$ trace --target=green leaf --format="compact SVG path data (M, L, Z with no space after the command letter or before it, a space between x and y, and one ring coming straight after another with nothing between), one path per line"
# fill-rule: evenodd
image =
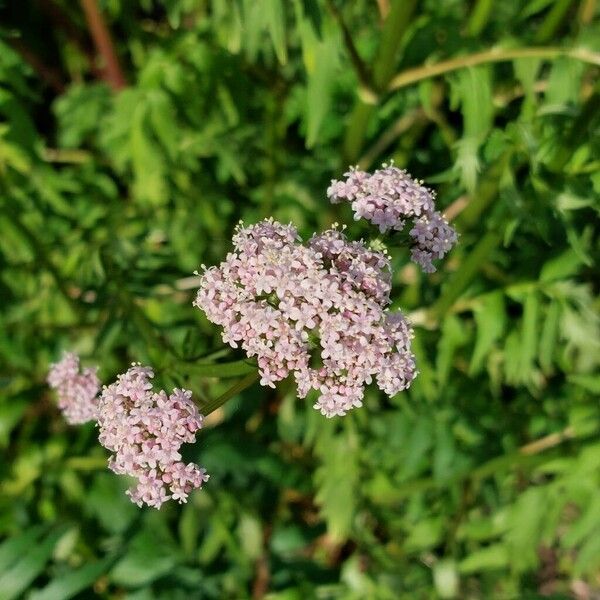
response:
M505 569L509 562L509 553L507 548L503 543L498 543L482 548L471 553L459 563L459 571L464 574L471 574L493 570Z
M29 600L68 600L83 591L92 586L95 581L108 570L114 559L113 557L107 557L101 560L87 564L78 569L63 573L57 578L52 581L45 587L39 591L35 591L29 596Z
M158 140L160 141L168 156L172 159L176 158L180 136L179 129L175 117L175 111L169 100L168 95L160 90L154 90L147 95L149 110L149 120L153 131Z
M316 501L321 506L321 513L327 524L327 529L332 538L338 542L345 540L350 532L358 500L356 492L359 476L357 439L355 435L349 431L335 433L332 420L323 424L315 445L315 452L321 463L314 476L317 487Z
M526 101L523 105L522 110L522 114L528 118L533 117L533 109L536 97L534 87L540 67L542 63L541 59L535 58L522 58L514 61L513 66L516 78L520 81L525 92Z
M544 494L544 489L530 488L522 493L518 498L509 517L510 527L506 537L510 553L510 560L513 570L518 573L526 572L538 564L538 549L545 513L544 509L548 504L548 500Z
M221 378L235 377L257 372L257 365L253 360L249 359L238 360L226 363L210 363L206 364L200 363L186 363L174 365L173 368L193 376Z
M247 513L241 515L237 530L240 545L243 550L245 555L254 560L258 559L262 554L263 550L263 532L260 520L254 516Z
M0 447L5 447L8 445L10 433L19 422L29 404L26 400L12 397L8 402L0 404Z
M434 547L443 539L445 525L445 521L443 517L433 517L435 518L423 519L416 523L410 528L408 537L404 540L404 546L408 552L420 551Z
M307 102L307 121L306 144L307 148L312 148L317 141L321 126L330 109L333 89L338 63L338 46L335 39L329 38L314 44L311 51L314 55L312 68L308 69ZM305 64L310 59L305 58ZM305 54L309 53L305 49Z
M150 137L146 129L146 107L142 102L135 109L131 125L130 140L131 157L134 171L134 189L136 196L143 202L154 204L162 204L166 199L167 193L164 170L164 159L156 149L156 145Z
M117 562L110 573L110 578L114 583L128 587L141 587L172 571L179 561L177 549L169 544L159 543L153 533L151 528L146 528L136 535L132 541L124 557Z
M29 528L19 535L9 538L0 545L0 574L14 564L27 550L34 546L41 535L48 528L43 525L37 525Z
M500 339L504 331L506 324L506 316L504 296L501 292L495 292L484 297L481 302L477 304L474 310L474 315L477 328L477 334L476 341L468 372L473 375L481 371L485 360L496 342Z
M456 350L466 343L467 337L463 322L457 317L453 315L449 315L444 318L442 326L442 335L438 344L437 359L437 370L438 388L443 389L447 383Z
M283 65L287 63L286 28L284 4L282 0L263 0L264 4L264 8L267 20L269 33L279 62Z
M424 399L432 403L437 396L437 390L435 372L427 356L423 341L425 333L422 329L415 329L415 336L412 342L412 349L416 359L417 368L419 372L418 376L413 382L409 390L410 396L420 400Z
M411 429L410 434L406 442L406 458L402 462L399 471L397 475L400 481L407 481L419 473L427 463L426 457L433 444L433 424L431 420L424 415L420 415Z
M442 599L449 599L454 598L458 595L459 581L456 563L452 560L445 559L436 562L433 569L434 583L437 592Z
M463 117L463 137L476 139L481 144L492 127L493 121L493 108L491 78L491 71L488 66L463 69L458 72L453 90L455 98L459 100Z
M566 58L559 58L552 62L552 65L544 102L545 106L553 106L565 104L572 102L577 102L577 97L579 93L581 78L584 69L584 65Z
M574 572L576 575L591 574L597 571L598 566L600 566L600 530L596 529L596 534L590 536L581 548L576 559Z
M600 534L598 530L600 523L600 497L594 497L589 499L587 506L579 518L569 528L566 534L561 537L561 543L567 548L571 548L579 544L596 531L596 535Z
M64 528L59 528L52 532L40 542L34 546L30 546L26 552L20 555L16 562L6 571L0 577L0 597L3 600L13 600L21 595L44 569L57 543L64 532Z
M550 373L552 369L553 359L555 353L559 330L561 311L561 307L559 302L553 300L548 307L543 324L539 345L539 350L538 359L543 372L546 374Z
M574 374L568 376L568 381L585 389L593 394L600 394L600 375L586 374Z
M545 262L540 273L540 281L548 282L571 277L577 274L582 264L582 262L577 253L573 249L569 249L556 257Z
M534 361L537 354L537 348L539 341L539 324L538 320L539 310L539 297L537 293L533 292L527 295L524 304L524 309L522 321L522 329L520 343L519 381L524 383L528 382L531 378L532 373L534 369Z

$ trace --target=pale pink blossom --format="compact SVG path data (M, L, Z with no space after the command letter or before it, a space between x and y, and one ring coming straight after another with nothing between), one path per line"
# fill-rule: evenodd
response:
M411 251L411 259L422 267L423 271L430 273L435 272L436 268L433 264L432 260L443 258L455 244L458 238L456 231L451 227L441 213L437 212L425 215L416 220L413 227L408 233L415 243Z
M135 364L125 373L118 376L117 381L103 389L98 410L99 442L113 453L109 461L109 466L115 473L128 475L137 479L137 483L126 492L138 506L145 504L158 508L170 498L184 503L192 489L200 488L208 478L205 470L193 463L185 464L179 451L182 444L195 442L195 433L202 427L203 420L191 398L191 391L176 389L169 395L164 391L154 392L151 380L154 375L152 369Z
M407 387L416 375L414 358L410 350L412 330L400 312L389 312L391 281L390 263L386 254L370 249L362 242L348 241L342 232L334 228L313 237L304 245L293 227L269 219L255 225L238 228L233 238L234 249L219 266L205 269L194 305L203 310L210 321L223 327L223 340L233 347L242 347L250 357L256 357L262 385L271 387L291 374L295 377L299 397L304 397L313 389L318 395L315 407L328 417L345 414L348 410L361 405L365 386L375 379L383 390L391 395Z
M412 243L411 259L422 267L425 272L432 272L436 270L431 260L443 258L458 240L457 232L451 227L441 213L435 210L435 194L420 182L415 180L405 171L394 166L385 164L372 174L353 168L345 173L343 180L333 180L327 191L331 203L350 202L356 220L363 218L377 226L382 234L392 230L401 231L409 220L413 220L413 226L409 233Z
M57 391L58 399L58 405L66 420L70 424L80 424L95 420L97 416L98 400L98 395L100 388L100 383L97 374L97 367L80 368L80 358L74 353L66 351L59 362L51 364L47 379L49 386Z

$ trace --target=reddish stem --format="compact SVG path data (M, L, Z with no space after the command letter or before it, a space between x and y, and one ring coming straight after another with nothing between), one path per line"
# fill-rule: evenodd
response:
M100 11L96 0L81 0L81 4L84 12L87 23L97 51L103 62L103 70L105 79L115 91L122 89L126 86L126 80L120 65L110 33L105 21Z

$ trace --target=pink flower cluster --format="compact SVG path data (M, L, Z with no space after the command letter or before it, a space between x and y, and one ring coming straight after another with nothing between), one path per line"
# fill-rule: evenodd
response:
M80 359L76 354L66 351L60 361L51 365L49 371L47 379L49 386L57 391L58 397L58 404L68 424L80 424L96 419L98 408L98 393L100 389L100 384L97 374L97 367L80 368Z
M378 226L381 234L391 230L399 231L403 229L407 219L414 219L414 224L409 233L413 243L411 258L426 272L432 272L436 270L431 260L442 258L457 241L456 231L449 225L443 215L435 210L434 194L419 182L411 178L407 172L392 165L383 165L382 169L377 170L372 174L353 168L344 174L345 180L333 180L326 193L333 204L346 200L351 203L355 220L363 218Z
M430 214L424 215L415 221L409 234L413 240L414 244L411 250L411 259L416 263L420 265L424 272L431 273L437 271L432 261L435 259L441 259L452 249L458 238L456 231L451 227L441 213L435 211Z
M134 364L126 373L119 375L117 381L103 389L98 412L99 442L114 454L109 461L109 466L116 474L126 474L138 479L138 484L127 491L132 500L140 506L144 504L158 508L166 501L171 498L181 503L186 501L190 491L201 486L209 478L205 471L193 463L185 464L179 452L181 444L195 442L195 434L202 426L202 418L191 399L191 392L176 388L169 396L165 391L153 392L151 380L154 375L152 369Z
M311 389L320 393L315 407L328 417L343 415L351 408L361 406L365 386L375 379L381 389L391 395L407 388L416 375L414 358L410 350L412 331L401 312L388 312L391 277L389 259L385 254L369 249L361 242L350 242L337 228L325 231L302 244L294 227L268 219L252 226L238 228L233 238L234 249L219 266L205 269L194 304L205 312L209 320L223 327L223 340L233 347L241 346L249 356L256 356L262 385L274 387L274 383L293 373L300 397L305 397Z

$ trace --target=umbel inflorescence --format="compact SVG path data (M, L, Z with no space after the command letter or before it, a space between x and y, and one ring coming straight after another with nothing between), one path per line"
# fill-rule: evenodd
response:
M316 235L303 245L294 227L269 219L255 225L238 228L233 239L234 249L220 265L204 271L194 304L203 310L211 321L223 327L223 341L234 347L241 346L249 356L256 356L261 377L261 384L271 386L293 373L299 397L305 397L312 388L320 394L315 405L326 417L344 415L350 408L361 406L365 386L374 379L382 390L392 395L408 387L416 374L414 358L410 350L411 329L401 312L389 312L391 277L389 259L384 253L368 249L362 242L348 241L341 231L334 229Z
M101 396L98 414L99 442L113 453L109 461L109 468L119 474L125 474L138 479L137 484L126 492L140 507L143 503L158 508L169 498L185 503L190 491L201 486L208 478L205 470L192 463L185 464L179 451L182 444L195 442L195 433L202 427L202 418L191 398L191 391L175 388L170 395L162 390L153 392L151 379L155 376L152 369L134 364L112 384L104 388Z
M412 244L411 259L422 267L424 271L430 273L436 270L432 260L443 258L457 241L456 231L449 225L443 215L435 209L433 192L409 176L407 172L392 165L384 165L382 169L377 170L372 174L353 168L346 172L343 180L333 180L326 193L333 204L346 200L352 205L355 221L364 218L377 226L382 234L390 230L401 231L405 227L407 220L413 220L413 225L409 232Z
M370 248L364 241L351 241L337 225L302 242L296 229L268 218L252 226L238 225L233 238L233 249L219 266L204 268L194 305L205 312L209 320L223 328L222 341L257 359L261 385L270 386L293 374L299 397L305 398L312 389L317 397L315 407L328 417L343 415L362 404L365 386L373 381L389 396L408 388L417 373L411 348L412 330L402 312L389 310L392 276L388 253ZM100 392L96 366L81 369L78 356L67 352L59 362L51 366L47 383L58 391L59 407L70 424L97 420L100 443L113 453L108 466L116 473L129 475L138 481L127 492L133 502L158 508L170 498L185 503L189 493L209 479L204 469L193 463L184 463L180 451L181 444L194 442L203 421L188 390L153 391L153 369L135 364ZM345 175L345 180L332 181L327 193L332 202L350 201L356 220L363 218L377 226L381 233L402 230L410 219L411 258L427 272L435 271L432 260L443 258L458 238L441 213L435 210L433 193L394 165L387 165L371 174L352 168Z

